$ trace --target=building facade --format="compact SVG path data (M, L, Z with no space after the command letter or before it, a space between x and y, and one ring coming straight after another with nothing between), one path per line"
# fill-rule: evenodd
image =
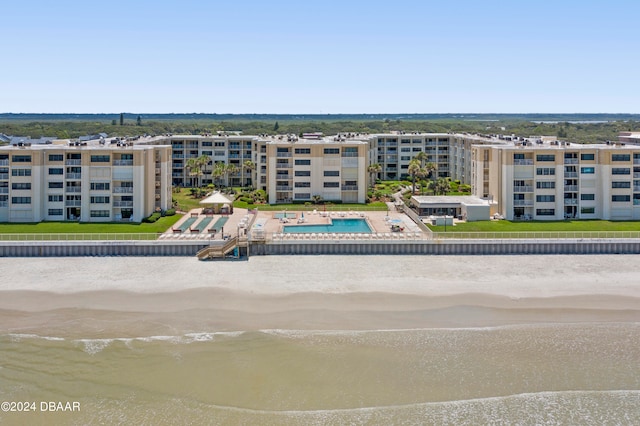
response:
M92 141L81 143L57 143L38 145L26 144L0 147L0 222L27 222L77 220L89 222L132 221L136 222L158 210L165 210L171 207L171 148L167 146L136 146L128 144L108 144Z

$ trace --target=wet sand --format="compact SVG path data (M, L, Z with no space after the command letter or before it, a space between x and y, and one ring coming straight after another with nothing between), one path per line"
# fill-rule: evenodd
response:
M471 327L550 322L640 322L640 269L635 256L602 256L519 256L497 257L449 256L288 256L252 257L249 261L227 262L200 262L193 258L38 258L0 259L0 331L60 335L122 336L124 331L131 336L170 334L189 332L276 329L301 329L364 330L442 327Z

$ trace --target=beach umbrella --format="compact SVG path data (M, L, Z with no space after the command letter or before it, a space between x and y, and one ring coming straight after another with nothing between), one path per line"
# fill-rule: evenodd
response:
M301 213L301 218L304 219L304 212Z

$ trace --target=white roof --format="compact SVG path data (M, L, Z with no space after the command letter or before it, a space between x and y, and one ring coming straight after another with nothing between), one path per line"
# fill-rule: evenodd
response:
M206 198L200 201L199 204L231 204L232 202L231 200L218 191L217 191L213 193L213 194Z

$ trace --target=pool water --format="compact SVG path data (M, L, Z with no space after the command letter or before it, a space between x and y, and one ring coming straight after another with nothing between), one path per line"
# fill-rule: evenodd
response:
M302 225L284 226L283 232L286 233L371 233L372 231L365 219L359 218L354 218L352 219L332 219L332 224Z

